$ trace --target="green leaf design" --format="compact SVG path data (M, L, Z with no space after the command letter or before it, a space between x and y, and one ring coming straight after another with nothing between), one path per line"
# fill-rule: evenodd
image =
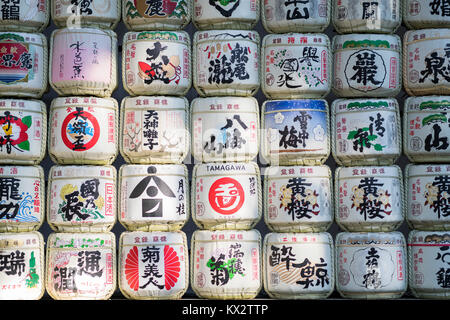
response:
M373 141L377 139L376 138L379 136L375 135L369 135L368 138L369 141Z
M358 131L356 130L352 130L354 131L350 131L347 137L348 141L349 140L355 139L354 138Z
M374 144L374 149L377 151L382 151L385 146L383 146L379 144Z
M20 149L28 151L30 150L30 143L27 139L26 141L24 141L17 145Z
M29 129L31 127L32 121L32 117L30 116L26 116L22 118L22 123L26 125Z

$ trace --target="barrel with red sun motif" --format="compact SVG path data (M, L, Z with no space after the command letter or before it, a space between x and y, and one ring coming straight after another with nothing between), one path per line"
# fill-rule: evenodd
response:
M260 0L249 0L243 1L237 0L194 0L192 21L198 30L221 29L254 29L254 28L260 17Z
M192 205L193 219L199 228L212 230L231 229L250 229L260 220L262 209L262 195L259 169L257 164L253 162L247 163L215 163L197 164L193 170L191 201Z
M0 30L5 31L37 32L41 32L48 26L50 15L50 0L42 0L24 1L16 0L14 1L2 1L0 24Z
M103 232L110 231L116 222L116 210L117 206L116 187L116 171L115 167L109 165L105 166L95 166L91 165L75 166L59 166L57 165L50 168L48 181L47 208L47 219L48 223L53 230L57 232Z
M328 297L334 290L335 278L334 254L333 237L328 233L325 232L321 233L269 233L265 236L263 246L263 265L264 287L269 296L273 298L284 299L323 299Z
M406 242L404 236L401 232L369 232L365 233L355 232L341 232L336 235L335 242L336 272L337 277L336 288L340 295L345 298L360 299L391 299L400 298L406 291L408 278Z
M193 47L193 85L200 96L252 96L256 94L260 86L259 58L260 52L260 47L259 43L260 39L258 32L251 30L210 30L206 31L199 31L194 34Z
M0 300L38 300L44 295L45 289L45 283L44 276L45 272L44 255L44 240L41 233L34 231L35 232L12 233L0 233L0 255L3 262L4 263L0 269Z
M46 252L46 288L49 295L56 300L107 300L112 296L116 289L117 276L116 263L116 239L114 234L110 232L103 232L101 233L52 233L48 236Z
M188 168L183 164L151 165L130 165L121 166L119 173L120 210L119 221L126 228L131 231L176 231L181 229L189 218L189 191Z
M327 166L323 165L321 166L272 166L268 167L263 171L264 181L264 218L265 222L270 229L275 232L324 232L331 226L334 217L333 206L333 199L331 176L331 169Z
M184 31L145 31L141 32L129 32L124 35L123 42L122 69L122 80L124 88L129 94L134 96L141 95L161 95L184 96L191 87L191 43L189 34Z
M408 268L409 288L415 297L421 299L450 299L450 289L448 283L448 275L450 272L450 233L447 231L423 231L413 230L409 233L408 240Z
M122 0L122 16L125 26L130 30L138 31L159 30L180 30L185 28L191 20L192 8L192 0L162 0L158 1L138 0Z
M129 299L143 300L158 299L178 299L182 297L187 290L189 278L189 259L186 234L180 231L176 232L141 232L135 231L122 233L120 238L119 259L119 287L122 293Z
M338 167L335 172L335 206L336 214L335 218L337 223L343 230L351 232L386 232L395 230L404 222L405 210L403 180L402 172L400 167L395 165L391 166Z
M47 108L44 102L30 99L25 100L21 99L0 99L0 163L9 164L9 163L20 164L37 164L41 162L45 155L46 150L47 124Z
M216 299L251 299L257 296L262 287L262 283L261 240L261 236L258 230L253 229L251 230L222 230L218 231L200 230L195 230L191 238L190 273L190 279L191 287L199 298Z
M100 97L110 97L117 86L117 37L116 33L110 30L103 30L96 28L65 28L53 30L50 39L50 47L49 80L50 84L57 94L62 96L77 95L92 95Z
M40 33L6 32L0 32L0 61L2 61L0 68L0 96L5 97L13 97L40 98L44 94L48 87L48 52L47 41L44 35Z
M407 210L406 219L411 229L434 231L450 231L450 208L447 204L448 200L448 187L450 183L450 165L444 164L421 164L423 165L408 164L405 169L406 206Z
M51 106L49 120L50 127L49 148L49 154L53 161L59 164L111 164L115 159L118 153L118 104L116 100L112 98L82 97L61 97L53 100Z
M88 27L94 27L110 29L114 29L120 20L121 14L121 0L76 1L58 0L51 1L52 19L57 27L69 27L73 28Z
M41 226L45 218L45 179L43 167L37 166L18 166L10 165L10 166L0 166L0 232L25 232L38 230Z

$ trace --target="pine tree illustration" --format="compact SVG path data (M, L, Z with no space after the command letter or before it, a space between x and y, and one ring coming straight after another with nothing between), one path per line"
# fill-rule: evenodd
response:
M178 18L182 17L187 15L186 8L187 8L187 4L185 0L182 0L178 1L177 5L174 10L169 16L170 17L175 16Z
M127 12L127 16L133 19L134 18L139 17L137 16L141 16L140 15L133 3L134 2L128 1L126 5L128 7Z

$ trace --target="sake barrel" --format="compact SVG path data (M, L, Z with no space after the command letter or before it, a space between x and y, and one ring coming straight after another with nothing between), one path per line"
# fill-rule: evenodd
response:
M333 65L334 63L334 81L332 85L333 92L339 97L395 97L400 91L402 87L401 74L402 76L401 47L401 41L399 36L395 35L367 34L349 34L347 35L338 35L333 38L332 46L334 54Z
M45 103L41 101L30 99L0 99L0 163L7 164L11 163L18 164L39 164L43 159L46 153L47 127L47 109Z
M445 2L429 0L403 0L403 21L409 30L410 29L435 28L450 27L450 20L448 19L449 15L447 6Z
M450 180L450 165L442 164L421 164L423 165L407 164L405 171L405 183L407 198L406 207L407 205L407 211L406 219L411 229L434 231L446 231L450 230L450 209L447 204L447 187Z
M14 97L41 98L48 88L48 52L47 41L44 35L40 33L8 32L0 32L0 61L2 61L0 68L0 97Z
M343 232L337 234L335 241L336 272L337 276L336 289L343 298L362 299L393 299L400 298L405 292L407 288L407 259L406 242L402 233L398 232L385 232L351 233Z
M278 0L262 0L261 3L262 7L261 12L262 16L261 18L264 29L269 33L305 32L323 32L328 26L330 22L331 12L331 0L305 1L287 1L281 2Z
M61 97L53 99L50 109L50 115L49 119L50 127L49 132L50 136L49 145L49 154L53 161L59 164L94 164L103 165L110 164L115 160L118 153L118 102L113 98L79 97Z
M191 20L192 10L192 0L158 1L134 0L123 0L122 11L122 19L126 27L130 30L138 31L159 30L180 30L186 27Z
M262 132L261 145L261 154L264 159L272 165L319 165L324 163L327 159L330 153L330 149L328 104L326 100L318 100L301 99L297 100L265 100L262 106L261 123Z
M410 97L405 100L403 122L403 137L404 153L411 162L426 163L444 163L450 160L449 140L447 130L450 130L448 124L450 117L449 111L450 105L450 96L426 96L422 97Z
M181 298L188 289L189 273L189 259L186 234L180 231L176 232L144 232L137 231L133 232L123 232L120 237L119 260L118 273L120 290L126 298L136 300L154 300L177 299Z
M421 299L450 299L450 292L447 281L447 276L450 262L448 260L450 241L450 233L442 231L423 231L413 230L409 233L408 240L408 264L409 288L415 297Z
M35 32L42 32L47 26L49 22L50 14L49 6L51 1L47 0L20 1L14 0L16 1L5 1L2 4L2 14L0 18L0 30L5 31Z
M262 208L262 194L259 167L255 162L241 163L214 163L198 164L194 166L192 177L192 190L191 197L193 220L198 227L202 229L216 230L231 229L252 229L261 218Z
M200 30L219 29L254 29L254 28L260 17L260 0L249 0L245 1L235 0L195 0L193 3L193 10L192 21L195 27Z
M258 101L252 97L208 97L206 98L196 98L192 100L191 108L192 148L194 159L201 162L245 162L253 160L258 155L259 145L259 136L260 132L259 123L259 110Z
M257 296L262 287L261 262L261 236L259 231L253 229L245 231L229 230L214 231L204 230L195 230L191 239L191 258L190 281L192 289L199 298L227 300L233 299L251 299Z
M0 232L25 232L38 230L41 226L44 220L45 212L45 183L44 170L39 166L22 166L10 165L10 166L0 166Z
M97 166L89 165L77 166L54 166L50 168L49 177L47 203L47 221L51 228L56 232L106 232L111 230L116 221L116 204L117 200L116 189L116 169L112 166Z
M348 0L337 0L333 6L332 21L335 28L338 33L394 33L401 24L402 18L401 0L384 0L368 2L370 1Z
M81 96L91 95L101 97L110 97L112 93L117 87L117 36L113 31L87 27L85 28L70 28L57 29L52 32L50 39L50 74L49 78L50 84L57 94L62 96L83 95Z
M403 223L405 214L404 193L402 172L399 166L394 165L392 166L380 166L338 167L335 172L335 198L336 222L343 230L351 232L387 232L396 230Z
M182 164L168 164L166 165L125 165L120 168L119 175L120 209L119 221L128 230L133 231L137 230L142 231L173 231L180 230L189 218L189 188L188 171L186 166Z
M403 79L405 91L410 95L414 96L429 95L441 95L450 94L450 76L448 73L447 67L450 51L450 29L424 29L407 31L404 35L403 42Z
M60 28L67 27L72 28L89 27L93 27L109 29L114 29L120 20L121 16L121 0L75 0L71 1L63 0L55 0L50 2L52 3L52 19L56 26Z
M122 101L121 107L120 140L120 153L128 163L149 164L168 163L179 164L184 160L189 151L190 145L189 118L189 101L184 97L156 96L139 96L137 97L125 97Z
M393 98L386 99L340 99L334 100L331 106L331 123L333 139L332 140L332 153L335 160L339 165L349 166L358 165L393 165L401 155L402 151L402 132L401 128L399 106L397 100Z
M261 88L265 96L270 99L323 98L328 94L331 88L331 73L332 69L331 64L332 58L329 37L324 34L310 34L291 33L287 34L270 34L265 36L262 41L261 82Z
M190 37L185 31L145 31L143 32L129 32L124 35L123 42L122 65L122 79L125 90L131 95L166 95L183 96L187 93L191 86L191 72Z
M48 236L46 254L46 289L51 298L58 300L106 300L110 298L116 289L116 244L115 235L110 232L103 232L101 233L52 233Z
M12 233L0 233L0 253L4 265L1 269L0 274L0 300L37 300L41 299L45 291L45 285L44 276L45 272L44 257L44 240L41 233L36 231L32 232Z
M193 55L193 85L200 96L254 96L260 87L259 60L259 35L256 31L246 30L210 30L208 31L199 31L194 34Z
M334 290L335 279L334 262L334 248L332 236L328 233L324 232L322 233L269 233L265 236L262 249L263 251L263 267L264 287L265 291L271 298L280 299L326 299Z
M274 166L267 167L263 172L264 180L264 219L267 226L274 232L325 232L331 225L334 218L331 169L327 166L323 165L321 166L284 166L280 167Z

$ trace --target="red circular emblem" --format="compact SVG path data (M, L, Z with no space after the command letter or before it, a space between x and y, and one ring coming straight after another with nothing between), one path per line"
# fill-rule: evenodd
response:
M67 115L63 122L61 129L62 140L67 147L74 151L86 151L93 147L98 141L100 134L100 127L96 118L89 112L82 110L82 108L77 108L78 110L74 111Z
M209 202L213 209L217 212L224 215L229 215L233 214L239 210L242 206L244 202L245 196L244 191L240 183L234 179L228 177L224 177L214 182L210 189L209 194Z

